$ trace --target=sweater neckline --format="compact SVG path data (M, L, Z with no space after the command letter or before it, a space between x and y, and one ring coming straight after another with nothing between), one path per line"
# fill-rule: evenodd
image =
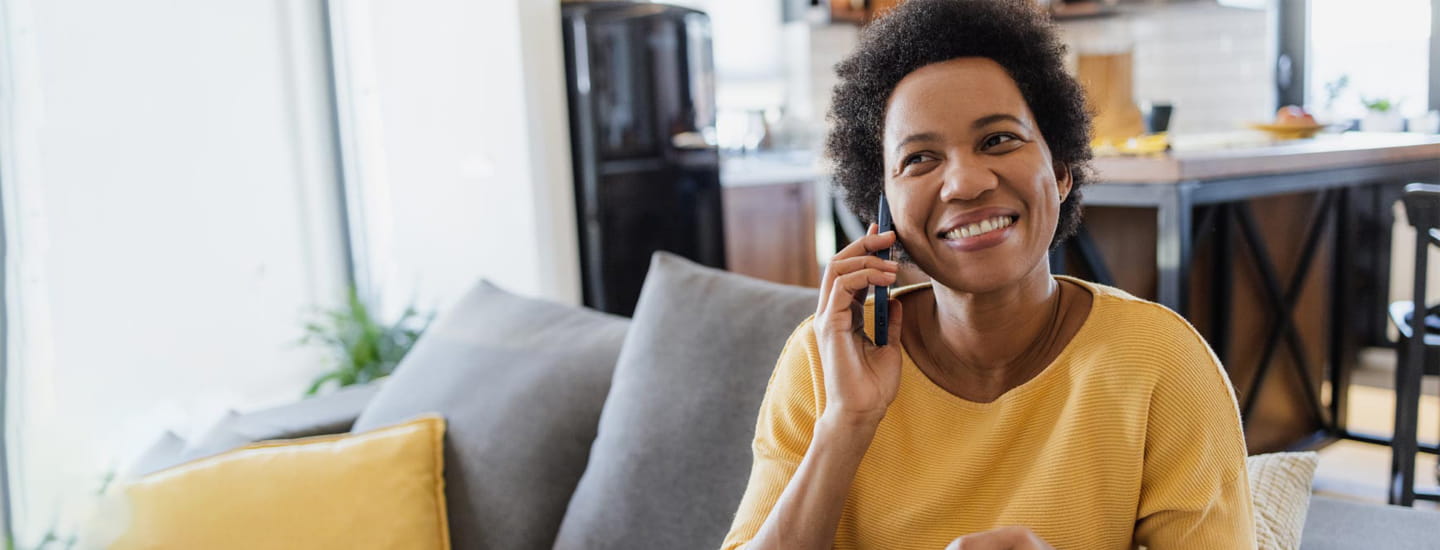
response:
M1049 380L1062 376L1069 367L1069 359L1079 343L1089 339L1096 315L1105 300L1106 294L1100 287L1090 282L1063 275L1051 275L1054 279L1073 283L1090 293L1092 297L1091 308L1078 330L1056 357L1031 379L1005 392L992 401L982 403L955 395L936 383L920 369L904 345L900 344L902 360L902 388L906 378L913 378L911 385L922 388L926 395L959 408L980 411L989 410L1021 399L1047 385ZM906 286L895 291L897 296L932 287L930 281Z

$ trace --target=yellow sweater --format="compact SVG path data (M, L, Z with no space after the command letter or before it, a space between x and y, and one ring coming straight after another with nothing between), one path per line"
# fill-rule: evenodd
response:
M833 542L836 549L870 548L942 550L954 537L1008 525L1027 526L1059 550L1128 549L1141 544L1153 550L1255 548L1245 460L1246 452L1235 398L1227 377L1209 347L1187 322L1168 309L1109 287L1067 278L1094 294L1092 310L1074 338L1045 371L990 403L967 402L934 384L904 352L900 388L857 471ZM736 549L755 536L805 454L825 399L818 347L809 319L791 335L770 381L757 421L751 479L722 549ZM897 295L926 285L897 289Z

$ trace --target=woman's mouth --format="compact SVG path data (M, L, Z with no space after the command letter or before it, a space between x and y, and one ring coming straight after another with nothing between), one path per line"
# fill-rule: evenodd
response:
M995 216L995 217L966 225L953 229L943 234L942 238L949 240L958 240L986 234L1006 228L1013 224L1015 220L1009 216Z
M1010 229L1018 220L1018 216L1000 215L954 228L939 235L946 244L959 251L973 251L991 247L1000 244L1011 233Z

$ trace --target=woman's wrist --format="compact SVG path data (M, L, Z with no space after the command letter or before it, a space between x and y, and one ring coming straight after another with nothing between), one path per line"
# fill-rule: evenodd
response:
M875 433L882 417L874 417L863 415L853 415L837 413L827 411L821 415L816 424L814 437L816 441L823 440L828 443L838 443L843 446L850 445L857 445L867 448Z

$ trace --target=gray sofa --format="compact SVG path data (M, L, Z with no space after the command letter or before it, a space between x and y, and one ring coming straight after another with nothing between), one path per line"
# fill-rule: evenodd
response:
M633 320L515 296L483 282L441 316L391 377L382 383L229 419L196 446L207 454L251 440L315 434L318 426L363 431L425 412L439 412L447 418L446 481L453 547L468 549L620 549L718 548L747 482L755 416L775 359L795 325L814 309L815 290L776 285L704 268L664 253L656 255ZM1313 497L1302 549L1440 548L1440 513Z

